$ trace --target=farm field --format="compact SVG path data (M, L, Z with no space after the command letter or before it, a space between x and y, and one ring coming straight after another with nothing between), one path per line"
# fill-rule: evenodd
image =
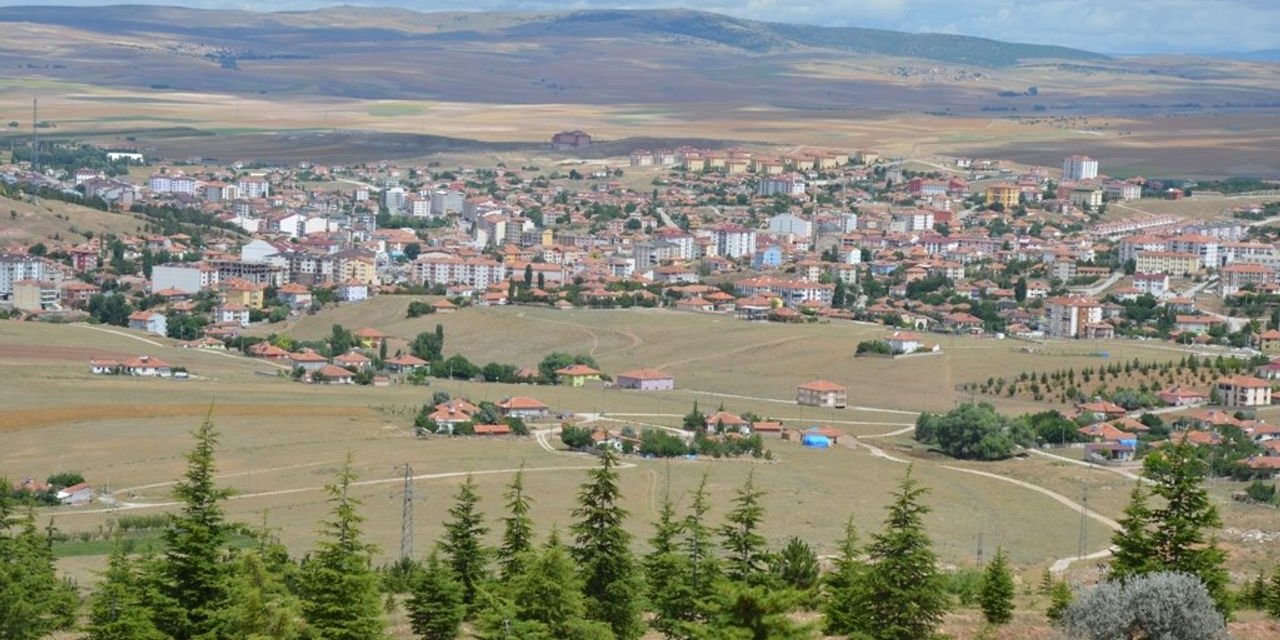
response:
M958 384L1029 371L1048 371L1130 361L1159 362L1179 359L1184 353L1165 343L1129 341L1049 341L1039 345L1016 340L979 339L931 333L926 338L941 345L941 355L921 355L891 360L851 357L859 341L886 336L889 330L883 326L846 322L791 325L743 322L730 316L644 309L558 311L540 307L467 308L453 314L435 314L412 319L404 317L410 296L383 296L359 305L339 307L299 319L286 332L300 339L320 339L337 323L352 329L369 326L392 336L391 351L439 323L445 328L445 354L461 353L478 365L493 360L532 367L548 353L558 351L593 355L608 374L639 367L660 368L676 376L677 396L690 390L784 401L794 400L794 385L821 377L849 386L849 405L912 411L941 411L970 396L956 389ZM1039 405L1024 398L988 398L1004 410L1018 412L1038 409ZM281 328L266 325L255 330L261 336Z
M454 487L466 473L475 473L488 514L497 517L502 489L514 469L526 465L539 528L566 527L575 490L592 458L563 451L553 435L545 448L533 437L480 441L473 439L413 439L408 428L413 412L435 389L491 401L515 393L535 396L559 410L603 415L608 425L676 425L696 398L705 410L753 411L800 425L827 423L858 437L908 430L917 408L949 408L955 393L929 392L930 368L949 367L955 372L979 366L985 346L978 340L955 340L950 354L895 361L829 358L803 371L798 362L850 346L876 329L859 325L777 326L661 311L554 312L531 309L475 308L404 322L384 308L407 299L387 297L305 319L290 332L305 338L337 321L370 324L396 333L444 324L447 354L456 349L478 361L493 357L533 364L547 350L589 351L592 347L607 372L642 364L667 366L684 390L643 395L600 388L537 387L436 381L429 387L318 387L290 382L268 364L229 354L184 350L125 330L23 323L0 323L0 400L8 409L0 419L0 466L9 476L44 475L60 469L77 469L131 507L113 512L104 506L54 510L57 526L68 533L95 532L123 513L153 513L169 506L169 485L181 472L190 432L210 410L222 436L218 465L224 482L239 494L226 505L233 518L250 523L268 522L297 553L309 547L324 507L322 489L347 451L354 455L371 536L388 558L399 550L401 464L409 463L419 477L415 538L423 549L437 536ZM800 534L824 553L833 552L840 527L851 514L862 530L876 530L891 488L913 461L913 474L930 488L930 525L945 563L958 566L974 562L979 548L1005 547L1026 575L1078 553L1082 519L1077 507L1083 483L1090 484L1090 513L1117 517L1132 481L1116 474L1036 457L989 465L958 463L917 449L907 436L842 440L842 446L819 452L783 442L768 442L778 462L628 459L623 484L638 539L646 538L650 520L667 486L678 501L706 473L716 505L723 505L751 469L768 492L766 535L775 542ZM154 380L90 376L86 359L147 353L192 370L192 380ZM852 404L867 403L865 409L819 410L784 401L795 383L820 375L850 383ZM741 390L730 383L734 365L720 362L730 338L775 343L739 366ZM496 335L527 335L530 320L556 320L528 346L495 346ZM1099 518L1083 518L1089 553L1103 547L1110 531ZM86 578L102 557L80 555L62 560L69 571ZM1041 492L962 468L1023 480L1070 500L1065 503ZM714 393L762 394L759 400L691 393L693 388ZM892 385L914 385L923 396L912 400L911 389L891 395ZM897 365L920 366L916 372L893 373ZM1029 358L1075 359L1083 356L1025 356Z

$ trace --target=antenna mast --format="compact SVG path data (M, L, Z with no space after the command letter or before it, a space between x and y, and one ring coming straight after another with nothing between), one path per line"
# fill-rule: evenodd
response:
M32 171L38 171L39 159L38 124L38 98L33 98L32 133Z

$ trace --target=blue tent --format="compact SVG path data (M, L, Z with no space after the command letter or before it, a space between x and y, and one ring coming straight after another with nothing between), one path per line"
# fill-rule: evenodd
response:
M817 448L829 448L831 443L829 438L825 436L816 434L805 434L802 438L802 445L806 447Z

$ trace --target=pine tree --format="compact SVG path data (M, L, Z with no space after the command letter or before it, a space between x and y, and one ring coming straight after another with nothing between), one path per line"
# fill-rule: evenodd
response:
M1013 615L1015 590L1013 578L1003 548L998 548L997 553L985 571L979 600L986 620L990 624L1003 625L1011 621Z
M811 547L798 537L792 536L777 555L773 557L771 562L774 575L782 584L801 591L806 591L814 588L817 584L820 573L820 569L817 556Z
M631 534L623 527L627 512L619 505L621 499L615 455L606 449L602 454L600 467L589 472L587 481L580 489L573 527L575 545L572 551L585 577L584 592L588 601L588 610L595 619L608 624L619 640L633 640L643 633L640 603L642 588L630 548Z
M1280 567L1278 567L1275 573L1271 578L1266 601L1266 610L1270 616L1280 619Z
M926 490L918 486L908 471L888 510L884 531L874 536L868 549L869 567L866 574L867 631L880 640L922 640L932 637L947 607L947 598L941 587L936 556L932 549L932 543L923 527L922 516L930 510L919 502Z
M254 640L295 640L301 637L304 627L301 602L287 587L272 558L264 556L261 548L242 553L237 560L228 590L228 599L219 615L221 632L228 638Z
M317 548L303 566L303 614L310 627L309 636L319 640L379 640L386 637L377 577L371 568L372 547L363 542L360 524L364 520L355 511L360 502L349 494L355 475L351 468L351 456L349 455L335 483L326 487L332 507L330 519L323 524Z
M1220 516L1203 485L1208 469L1207 463L1198 457L1192 445L1182 442L1148 455L1144 461L1144 475L1154 483L1153 492L1166 503L1150 513L1155 526L1151 534L1152 563L1161 571L1188 573L1199 578L1211 595L1222 613L1228 616L1231 608L1231 597L1228 591L1229 578L1225 569L1225 555L1214 540L1208 538L1207 532L1222 526Z
M661 505L654 535L650 540L650 552L643 561L649 603L654 613L652 627L668 637L675 637L687 603L692 595L685 590L685 578L689 569L687 559L680 553L678 536L680 532L680 525L675 519L675 511L668 488Z
M707 626L712 632L705 637L718 639L787 640L808 640L814 637L814 625L797 622L792 615L803 600L798 591L784 588L780 589L761 584L754 585L737 581L721 580L710 597L712 616Z
M1245 605L1254 610L1265 611L1267 606L1268 598L1268 582L1264 573L1260 570L1253 580L1247 584L1242 593L1242 600Z
M847 522L839 556L835 559L833 570L825 577L822 604L822 612L824 616L824 630L827 635L847 636L867 630L865 599L867 595L865 581L867 567L861 559L856 528L852 517Z
M1113 578L1122 580L1130 576L1143 574L1152 570L1153 552L1153 544L1149 529L1151 525L1151 514L1146 491L1140 482L1134 489L1129 502L1120 521L1121 529L1113 534L1112 541L1114 548L1108 574Z
M504 530L501 545L498 550L497 555L503 581L508 580L522 572L521 563L525 554L533 549L533 526L529 513L532 499L524 492L523 467L516 473L505 495L508 516L504 520Z
M490 550L483 546L482 537L488 533L488 527L483 524L483 516L478 510L479 499L472 476L468 475L455 496L455 505L448 510L451 518L445 525L445 534L440 546L447 558L447 562L463 587L464 601L471 608L475 603L478 590L488 577L487 566Z
M135 568L124 553L122 545L117 541L109 558L107 570L102 574L102 579L91 597L89 623L86 629L86 640L162 640L165 636L156 628L144 603L144 594Z
M515 578L511 586L517 621L523 622L522 629L537 630L527 634L523 633L514 637L539 637L535 631L543 631L542 638L612 637L607 623L600 621L590 622L586 620L586 600L583 595L583 585L572 559L560 542L558 534L553 533L544 549L531 557L527 570Z
M763 518L763 506L759 503L765 492L755 489L754 480L754 469L748 475L744 485L738 490L733 509L726 516L726 522L719 530L723 548L726 552L726 575L733 580L745 582L756 582L763 573L768 554L764 537L758 531L760 523Z
M169 604L160 611L158 606L155 622L162 631L178 640L183 640L216 634L219 609L227 596L227 542L230 531L220 504L232 493L215 485L214 453L219 437L208 415L195 433L196 445L186 456L188 467L183 479L175 486L174 494L182 503L181 511L172 517L164 536L165 551L159 567L164 579L163 594Z
M413 632L423 640L452 640L458 636L462 621L467 617L463 586L454 576L451 568L441 563L435 551L429 556L425 567L413 588L413 594L407 606Z
M1062 617L1075 598L1069 584L1065 581L1058 581L1053 584L1049 595L1050 599L1050 604L1046 612L1046 617L1052 622L1057 623Z
M707 492L708 477L704 474L693 495L689 513L681 524L685 551L689 564L688 582L687 589L693 594L706 594L710 592L711 586L721 576L722 568L718 558L714 553L711 530L707 523L707 515L711 509Z
M1047 566L1042 573L1040 581L1037 589L1037 593L1042 596L1047 596L1051 593L1055 583L1051 570Z

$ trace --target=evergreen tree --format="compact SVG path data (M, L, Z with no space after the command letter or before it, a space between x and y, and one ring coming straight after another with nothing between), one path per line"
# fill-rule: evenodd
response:
M175 485L174 494L182 503L181 511L172 517L164 536L165 552L159 568L163 576L163 591L165 606L154 607L156 624L162 631L178 640L183 640L216 634L218 623L218 611L227 598L227 541L230 531L220 504L232 493L215 485L214 451L217 444L217 434L211 419L207 416L195 433L196 445L186 456L188 467L183 479Z
M996 555L985 571L979 600L987 623L999 625L1006 624L1012 620L1015 590L1013 578L1003 548L998 548Z
M740 487L734 500L734 507L726 516L726 522L719 529L723 548L726 552L726 575L733 580L745 582L756 582L763 573L768 554L765 539L758 531L763 515L763 506L759 503L765 492L755 489L754 480L754 469L748 475L744 485Z
M1061 620L1066 611L1070 606L1074 599L1074 595L1069 585L1066 581L1056 581L1051 588L1049 595L1050 599L1050 604L1046 612L1046 617L1052 622L1056 623Z
M323 524L317 549L303 565L302 578L303 614L309 626L309 637L318 640L379 640L386 637L378 579L371 567L372 547L362 541L360 525L363 520L355 511L360 502L348 494L356 477L351 468L351 456L349 455L335 483L326 487L332 507L330 519Z
M677 637L678 628L688 602L693 594L687 592L685 577L689 570L687 559L680 553L678 536L680 532L680 525L675 519L675 512L668 488L659 511L659 518L655 525L655 532L650 541L650 552L643 561L649 603L654 613L652 626L667 637Z
M839 556L835 559L833 570L825 577L821 611L824 615L824 629L826 634L844 636L862 632L868 628L865 601L867 594L865 580L867 567L860 558L861 550L852 516L847 522Z
M627 513L619 504L621 499L615 455L607 449L602 454L600 467L589 472L588 480L580 489L573 527L575 545L572 551L585 577L584 588L590 614L595 619L608 624L619 640L633 640L643 633L640 605L642 589L630 547L631 535L623 526Z
M1159 508L1149 508L1143 487L1136 488L1121 523L1123 528L1112 539L1118 550L1111 566L1112 575L1121 579L1154 572L1175 572L1191 574L1199 578L1224 614L1230 613L1231 599L1227 589L1228 577L1224 567L1225 555L1207 533L1221 525L1221 519L1202 484L1209 467L1196 453L1192 446L1184 442L1167 447L1148 455L1144 461L1144 475L1153 485L1152 492L1164 502Z
M880 640L922 640L932 637L947 607L947 598L941 586L936 557L930 540L923 527L922 516L930 510L919 502L926 490L918 486L908 471L888 510L884 531L874 536L868 549L869 565L865 578L867 591L866 608L867 632Z
M236 563L228 591L228 598L220 614L220 626L224 637L240 640L295 640L303 636L302 603L286 586L273 558L264 557L262 550L251 550L240 555Z
M792 536L781 551L773 557L771 562L774 575L782 584L801 591L806 591L813 588L817 585L820 571L817 555L810 546L799 538Z
M51 535L40 535L36 529L33 511L29 508L23 517L14 516L17 507L8 492L9 482L0 477L0 640L34 640L45 636L52 631L69 627L74 623L78 601L74 586L58 579L55 571Z
M779 589L764 585L754 585L737 581L721 580L711 597L713 615L708 625L708 632L700 638L719 640L806 640L814 637L814 625L797 622L792 616L802 599L797 591L785 588Z
M144 592L135 568L124 553L122 545L117 541L109 558L108 566L91 598L89 623L86 629L86 640L162 640L166 637L155 627L144 601Z
M413 632L423 640L452 640L458 636L462 622L466 616L463 587L453 574L452 569L440 562L437 553L433 551L429 557L426 566L413 588L413 594L407 606Z
M1130 503L1125 507L1124 516L1119 522L1121 529L1113 534L1112 539L1114 550L1109 568L1109 575L1113 578L1122 580L1130 576L1143 574L1152 570L1153 552L1153 544L1149 530L1151 523L1151 513L1146 492L1142 484L1138 483L1131 494Z
M479 499L472 476L468 475L455 496L455 505L448 510L451 518L445 525L445 533L440 545L452 570L463 587L463 599L469 608L475 604L477 591L487 578L487 564L490 550L483 546L482 539L489 529L483 522L483 516L478 510Z
M504 520L504 530L501 545L498 550L497 555L502 577L504 581L522 572L521 563L525 554L533 549L533 526L529 513L532 499L524 492L523 467L516 473L505 495L508 516Z
M1266 610L1271 617L1280 618L1280 568L1279 566L1271 579L1266 599Z
M545 637L549 639L567 638L606 638L614 637L606 622L586 620L586 600L583 595L583 584L577 573L572 559L560 542L558 535L553 533L546 546L540 553L532 554L526 571L515 578L511 586L517 620L536 637ZM527 637L524 633L515 637Z

